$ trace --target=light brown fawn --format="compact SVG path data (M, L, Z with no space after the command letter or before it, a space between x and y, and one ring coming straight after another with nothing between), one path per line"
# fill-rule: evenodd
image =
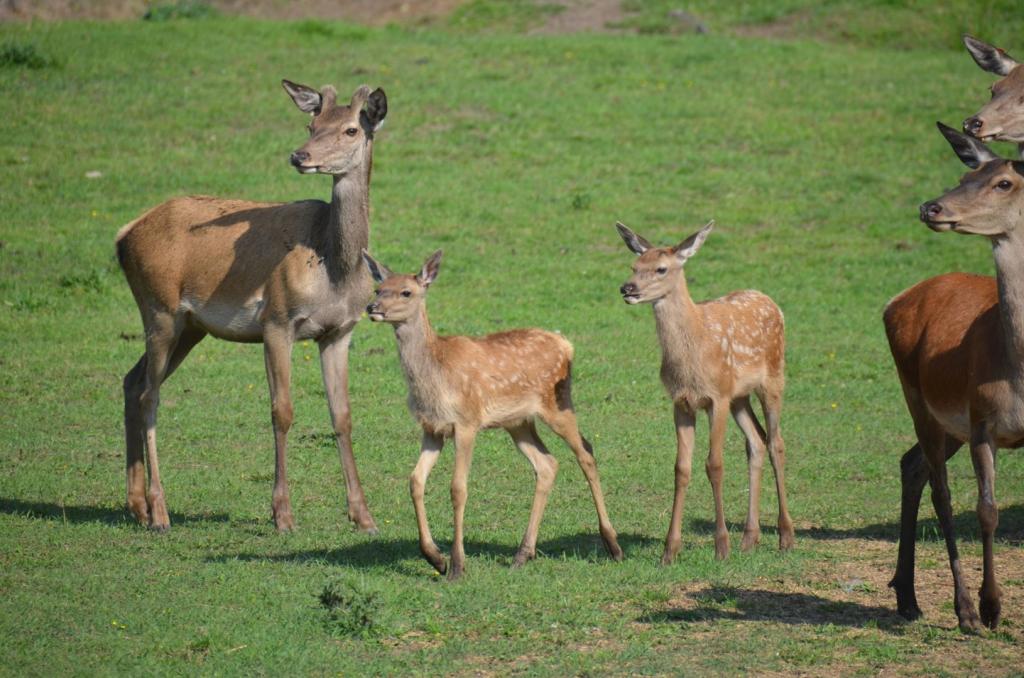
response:
M286 478L286 438L293 419L290 391L291 348L296 340L313 339L318 343L324 384L347 488L349 518L363 531L377 532L358 477L351 445L351 421L348 391L348 350L352 331L370 297L371 283L358 253L368 244L369 198L373 140L387 113L385 92L361 86L347 103L337 104L335 89L326 86L322 92L284 80L282 84L300 110L311 115L309 140L291 155L291 164L302 174L322 173L334 176L331 203L309 200L283 204L200 197L176 198L155 207L121 229L117 236L117 255L143 318L146 351L124 379L128 508L138 520L156 530L168 530L170 523L158 468L156 426L160 386L207 334L232 342L262 342L269 385L276 458L272 511L277 530L290 530L294 525ZM150 485L147 493L142 449L146 449Z
M986 71L1002 77L991 86L991 100L974 115L964 120L963 131L982 140L998 140L1018 143L1020 152L1024 156L1024 68L1003 50L976 39L966 34L962 40L977 64Z
M677 447L674 502L662 562L670 565L680 548L683 505L691 474L696 410L706 410L710 424L710 450L705 469L712 486L715 508L715 554L721 560L729 555L729 540L723 508L723 451L727 418L730 411L746 438L749 475L749 503L742 544L745 551L760 541L759 508L762 467L766 444L776 480L779 505L778 525L780 550L792 548L795 531L786 504L784 477L784 445L779 426L784 384L784 327L782 311L767 295L751 290L734 292L721 298L695 304L689 293L683 265L696 254L712 229L711 223L674 247L657 248L620 222L615 226L629 249L639 256L633 265L633 274L620 290L627 304L652 303L662 352L661 380L674 404ZM752 409L749 394L755 393L763 405L767 436Z
M598 516L600 533L606 549L617 562L623 555L606 511L592 447L579 433L571 396L572 345L560 335L537 329L517 329L480 337L436 336L427 317L426 292L438 275L442 252L435 252L416 275L396 275L364 250L362 254L374 279L379 283L375 299L366 309L371 320L393 324L400 358L409 391L408 408L423 429L421 455L410 477L410 489L417 520L421 553L439 572L454 581L464 572L463 526L468 477L476 434L482 428L504 428L531 464L536 474L535 494L526 532L513 562L518 567L535 557L538 528L559 466L538 435L534 422L538 417L571 447L590 487ZM431 535L424 507L425 484L447 438L455 438L455 461L451 492L454 515L454 536L449 567Z
M902 500L898 563L890 586L895 589L899 614L911 620L921 616L914 585L915 540L919 505L925 482L931 483L931 499L946 542L954 584L954 604L961 631L972 632L999 624L1002 596L994 575L993 536L999 518L994 492L996 449L1024 445L1024 217L1024 162L1000 159L982 143L939 123L939 127L961 160L973 170L962 177L958 187L920 206L920 219L934 231L981 235L990 239L997 278L954 272L925 280L893 297L884 311L885 329L918 441L901 459ZM983 539L983 581L980 591L980 618L963 580L955 535L945 461L968 442L979 490L976 508Z

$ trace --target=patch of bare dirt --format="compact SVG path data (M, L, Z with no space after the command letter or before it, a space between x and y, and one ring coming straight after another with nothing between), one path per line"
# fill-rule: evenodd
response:
M550 15L544 24L530 32L536 34L560 34L586 32L605 32L616 30L615 25L621 22L625 16L620 0L563 0L559 2L543 2L548 5L560 5L563 9Z
M795 39L805 33L801 31L812 17L813 10L808 8L791 13L771 22L759 24L746 24L733 27L732 32L737 35L747 37L754 37L774 39Z
M424 23L445 17L466 0L291 0L284 2L277 0L209 0L209 4L224 14L277 20L316 19L340 20L369 25L384 25L390 23ZM140 18L152 3L145 0L0 0L0 21L15 20L42 20L46 21L74 19L107 20L127 20Z

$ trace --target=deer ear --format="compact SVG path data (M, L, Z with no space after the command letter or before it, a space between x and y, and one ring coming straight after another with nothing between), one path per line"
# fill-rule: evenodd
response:
M651 243L641 236L637 234L621 222L616 222L616 229L628 248L635 254L640 255L652 248Z
M283 79L282 85L297 107L304 112L316 115L320 113L323 101L321 94L315 89Z
M373 278L377 283L381 283L394 274L388 268L373 258L365 248L361 250L362 257Z
M686 239L678 245L672 248L675 255L680 262L684 262L695 255L706 239L712 229L715 221L711 220L700 230Z
M439 249L432 254L425 262L421 270L416 277L418 281L422 286L427 287L435 280L438 274L443 251Z
M1017 61L1000 48L990 45L966 34L962 38L967 49L979 67L986 71L1002 76L1008 75L1011 70L1018 65Z
M374 132L378 131L383 125L387 112L387 98L384 91L379 87L372 92L368 96L365 107L364 114L370 129Z
M962 133L937 121L937 127L947 140L962 162L971 169L976 169L983 164L999 157L994 153L983 143L975 138Z

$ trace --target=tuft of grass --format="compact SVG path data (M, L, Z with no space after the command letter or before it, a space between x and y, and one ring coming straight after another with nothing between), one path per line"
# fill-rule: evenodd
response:
M17 68L22 67L36 70L60 66L56 59L41 53L32 43L20 43L11 41L4 44L0 49L0 68Z
M146 21L159 22L186 19L203 19L219 16L219 11L208 2L204 0L175 0L171 2L156 2L149 6L141 18Z
M318 596L319 603L325 611L324 627L331 633L342 636L368 637L380 631L378 617L381 607L380 592L368 588L362 583L358 584L351 580L330 582L326 584Z

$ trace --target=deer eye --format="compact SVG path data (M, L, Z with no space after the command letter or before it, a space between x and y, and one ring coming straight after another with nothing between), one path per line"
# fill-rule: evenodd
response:
M358 131L358 129L354 127L351 127L345 130L345 134L350 137L353 137L357 135Z
M667 269L668 270L666 266L661 266L656 269L656 271L659 275L663 275L667 273Z
M412 296L412 292L409 290L404 290L400 293L402 297L408 298Z
M1010 181L1005 179L1000 181L996 184L996 189L1003 191L1008 191L1013 187L1013 183Z

